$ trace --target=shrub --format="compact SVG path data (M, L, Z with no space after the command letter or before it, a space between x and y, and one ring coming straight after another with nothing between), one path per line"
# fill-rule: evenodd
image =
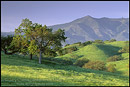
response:
M71 54L70 57L75 59L79 58L79 56L75 54Z
M109 62L114 61L118 61L123 59L123 58L117 55L115 55L110 57L106 60Z
M66 44L65 47L70 45L71 44Z
M78 42L73 44L79 44L80 46L81 42Z
M83 43L82 42L82 46L86 46L87 45L92 44L92 41L88 41Z
M95 40L94 43L103 44L104 43L103 40Z
M62 64L67 65L73 65L73 62L69 59L65 59L59 62Z
M129 53L129 46L126 46L124 47L117 52L121 53Z
M46 49L44 52L44 55L48 57L56 57L57 55L58 54L54 51L50 49Z
M62 50L59 50L57 51L59 56L60 56L64 55Z
M74 64L75 65L81 67L86 63L90 62L89 61L89 60L85 58L81 58L77 60Z
M71 47L67 48L66 48L62 50L62 54L64 55L65 54L70 53L74 51L78 50L76 46Z
M105 63L106 62L98 61L89 61L89 62L84 64L83 68L85 68L97 70L106 70Z
M115 66L117 65L115 64L109 64L107 67L107 71L110 72L115 72L116 70Z
M108 42L115 42L116 40L117 39L112 39Z

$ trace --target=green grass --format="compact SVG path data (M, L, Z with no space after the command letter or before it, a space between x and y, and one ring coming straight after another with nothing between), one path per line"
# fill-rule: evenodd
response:
M124 53L120 55L123 57L123 60L111 62L108 62L107 65L110 64L116 64L116 67L115 67L117 71L114 73L118 73L125 76L129 76L129 53Z
M30 61L28 57L23 57L16 55L5 55L2 51L1 54L1 86L128 86L129 84L129 80L128 76L123 76L117 73L113 73L102 71L93 70L89 69L85 69L78 67L74 66L70 66L66 65L66 66L54 64L48 64L50 63L42 64L38 64L38 60L35 59L31 60Z
M125 45L129 45L129 43L124 43L127 41L117 41L113 42L108 42L104 44L107 44L118 47L124 47Z
M102 44L103 45L97 44L90 44L92 45L88 45L79 49L79 50L73 52L65 55L56 57L57 58L68 58L72 60L74 62L79 58L83 58L84 57L88 59L93 60L106 61L108 57L115 55L116 55L120 54L118 52L119 49L121 49L121 47L111 46L113 45L105 44L104 45ZM76 57L72 57L75 55L79 56L75 58Z

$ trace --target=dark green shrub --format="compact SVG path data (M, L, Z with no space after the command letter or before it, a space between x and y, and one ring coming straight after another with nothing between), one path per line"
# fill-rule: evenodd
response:
M81 58L77 60L74 64L75 65L81 67L86 63L90 62L89 61L89 60L85 58Z
M77 51L78 50L76 46L71 47L67 48L66 48L62 50L62 54L65 54L70 53L74 51Z
M82 46L86 46L87 45L92 44L92 41L88 41L83 43L82 42Z
M73 43L76 44L81 44L81 42L76 42L78 43Z
M65 59L59 62L62 64L67 65L73 65L73 62L69 59Z
M44 55L48 57L56 57L57 55L57 53L51 49L47 49L44 51Z
M85 68L97 70L103 70L101 71L106 70L105 63L106 62L98 61L89 61L89 62L84 64L83 68Z
M115 66L117 65L115 64L109 64L107 67L107 71L110 72L115 72L116 70Z
M70 57L75 59L79 58L79 56L74 54L71 54Z
M59 56L60 56L64 55L62 50L59 50L57 51Z
M114 61L118 61L123 59L123 58L117 55L115 55L110 57L106 60L109 62Z
M103 40L95 40L94 43L103 44L104 44Z
M70 45L71 44L66 44L65 47Z
M112 39L108 42L115 42L116 40L117 39Z
M121 53L129 53L129 46L126 46L124 47L117 52Z

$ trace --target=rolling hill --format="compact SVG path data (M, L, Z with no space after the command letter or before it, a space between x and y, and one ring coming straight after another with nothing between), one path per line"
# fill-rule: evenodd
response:
M102 71L93 70L89 69L85 69L78 67L74 66L70 66L66 65L66 66L61 65L43 64L39 65L37 60L32 60L31 62L28 58L19 56L17 55L11 55L11 56L1 53L2 62L1 63L1 86L128 86L129 84L129 78L126 76L122 76L119 74Z
M94 70L90 69L85 69L77 66L69 65L61 65L57 63L56 64L54 63L49 62L49 63L43 59L42 62L42 64L38 64L38 59L29 60L29 57L27 56L21 56L16 54L14 55L5 55L2 51L1 54L1 86L129 86L129 53L125 53L119 54L117 55L121 55L123 58L123 60L111 62L106 62L106 59L110 56L117 54L117 51L127 44L124 42L126 41L117 41L115 42L108 43L107 41L105 44L93 44L82 47L79 46L75 44L69 45L68 47L74 46L78 46L78 48L79 50L73 52L65 55L56 57L61 59L68 58L72 60L74 62L79 58L86 57L86 58L90 58L90 60L98 60L103 61L107 63L107 65L111 63L114 64L116 64L116 69L118 70L114 73L103 71ZM78 55L78 57L76 60L73 56L74 55Z

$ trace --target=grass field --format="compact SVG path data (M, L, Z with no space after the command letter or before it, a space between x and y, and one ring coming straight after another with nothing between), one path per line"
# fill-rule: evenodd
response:
M118 41L114 42L111 42L103 44L93 44L82 47L77 46L79 49L78 51L75 51L71 53L61 56L56 57L59 58L68 58L72 60L74 62L79 58L84 58L82 57L92 60L98 60L106 62L104 61L106 61L108 57L115 55L119 55L118 50L122 48L124 46L129 44L127 43L126 45L125 41ZM71 44L73 45L69 45L68 47L76 46L77 45L75 44ZM76 56L78 57L75 57Z
M107 62L107 64L113 63L117 65L116 66L117 71L114 73L102 71L94 70L90 69L86 69L75 66L69 65L62 65L50 63L45 62L43 59L42 64L38 64L38 59L29 60L29 56L23 57L19 55L5 55L2 51L1 54L1 86L129 86L129 53L126 53L120 54L124 59L120 61L112 62ZM105 60L110 56L117 54L117 50L124 46L125 46L123 42L121 42L122 45L117 45L119 44L117 41L116 44L112 42L112 44L107 44L107 43L103 45L94 44L79 48L79 50L63 56L59 56L58 58L68 58L72 59L73 62L79 58L85 57L88 58L95 60L107 61ZM70 58L74 55L76 55L79 57L76 59L74 58ZM94 55L92 56L89 55Z

